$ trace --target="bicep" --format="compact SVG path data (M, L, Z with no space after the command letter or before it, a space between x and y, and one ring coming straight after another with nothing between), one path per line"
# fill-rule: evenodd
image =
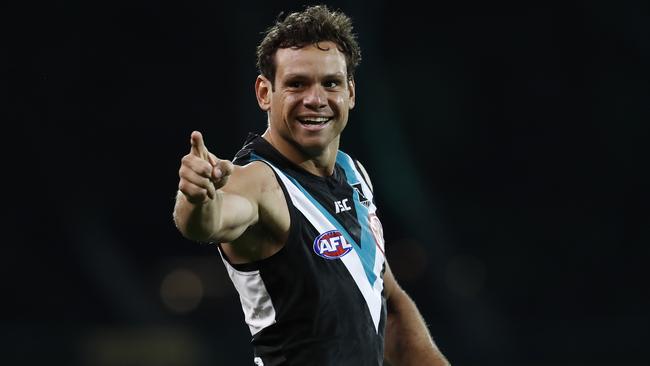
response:
M236 166L227 183L218 193L221 197L221 215L218 226L218 229L213 236L213 241L218 242L232 242L241 236L249 227L258 223L260 216L260 205L266 185L269 184L269 178L273 178L268 172L264 165L260 163L251 163L245 166Z
M225 191L219 193L222 199L221 208L221 217L219 225L219 229L213 236L213 241L218 242L229 242L238 238L248 227L257 223L259 217L257 203L254 198L238 193Z

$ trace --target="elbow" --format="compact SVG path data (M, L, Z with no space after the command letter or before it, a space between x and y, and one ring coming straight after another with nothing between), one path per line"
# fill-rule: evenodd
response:
M183 220L174 215L174 222L176 227L183 237L190 240L200 242L208 242L212 241L212 235L204 229L199 225L193 225L187 220Z
M188 230L187 220L183 220L179 215L177 210L174 210L173 215L173 220L174 224L177 229L181 234L181 235L187 239L194 240L193 237L192 233Z
M203 242L207 242L211 241L211 233L205 230L201 225L193 224L191 220L184 214L179 210L175 209L173 213L173 217L174 225L184 238L194 241Z

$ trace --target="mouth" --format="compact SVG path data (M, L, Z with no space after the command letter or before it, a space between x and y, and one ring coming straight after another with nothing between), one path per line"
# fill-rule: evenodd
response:
M298 117L297 119L301 124L306 125L320 125L324 124L328 122L333 118L330 117Z
M309 130L319 130L325 127L332 119L332 117L326 117L296 117L297 121L304 127Z

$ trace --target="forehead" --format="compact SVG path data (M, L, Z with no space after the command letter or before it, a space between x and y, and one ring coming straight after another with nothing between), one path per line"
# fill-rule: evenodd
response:
M307 75L334 74L339 73L347 75L345 55L340 51L335 43L331 42L321 42L316 45L307 45L301 48L284 48L278 49L275 56L276 66L276 77L281 78L285 76L294 74Z

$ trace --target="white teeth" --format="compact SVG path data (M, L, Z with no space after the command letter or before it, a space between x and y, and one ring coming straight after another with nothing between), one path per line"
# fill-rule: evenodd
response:
M311 124L320 124L328 122L331 119L328 117L308 117L306 118L299 118L299 119L302 123Z

